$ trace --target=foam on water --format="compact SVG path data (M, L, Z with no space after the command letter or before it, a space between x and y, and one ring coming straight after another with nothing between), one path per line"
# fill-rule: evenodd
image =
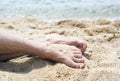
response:
M17 18L32 17L36 17L41 19L45 19L49 20L53 19L53 20L57 19L74 18L78 19L89 18L96 18L100 17L105 18L116 18L120 17L120 0L0 0L0 19L6 19L4 18L11 19Z

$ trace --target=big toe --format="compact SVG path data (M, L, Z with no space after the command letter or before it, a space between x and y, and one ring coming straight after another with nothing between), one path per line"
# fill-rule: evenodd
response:
M87 47L87 43L86 42L82 42L82 44L80 41L79 46L76 47L80 48L83 53L86 51Z
M85 68L85 64L83 63L75 63L70 67L78 69L84 69Z
M67 65L70 67L78 69L84 69L85 68L85 64L83 63L77 63L72 60L73 61L70 61L66 62L66 66Z

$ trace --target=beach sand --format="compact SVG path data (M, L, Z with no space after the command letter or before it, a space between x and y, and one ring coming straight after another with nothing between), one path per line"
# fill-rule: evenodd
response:
M70 68L67 66L63 64L48 60L43 60L37 57L33 56L28 56L26 55L9 61L5 63L0 62L0 81L120 81L120 20L115 20L113 21L104 19L86 20L65 20L50 22L45 22L41 20L33 18L25 18L27 19L22 19L11 21L6 21L0 20L0 31L6 31L15 35L26 38L30 40L34 40L39 41L40 38L44 38L44 35L53 34L53 33L66 36L66 37L73 36L86 40L88 45L87 51L85 52L84 57L86 65L86 68L82 70L80 69L76 69Z

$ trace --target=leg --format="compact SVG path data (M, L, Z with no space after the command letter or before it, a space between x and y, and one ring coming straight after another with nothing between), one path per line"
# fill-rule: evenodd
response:
M27 53L16 52L8 51L10 52L5 53L7 52L1 52L0 55L0 62L5 62L11 59L19 57L25 55Z
M63 62L64 63L70 67L75 68L79 68L83 69L85 67L83 57L82 59L82 54L80 50L75 47L71 46L64 45L54 44L49 47L52 49L47 49L47 48L42 52L46 52L45 54L47 55L44 56L43 54L43 56L38 53L38 54L36 52L35 56L36 54L42 58L45 59L49 59L54 60L59 62ZM1 51L0 56L0 60L1 62L5 62L11 59L19 57L28 54L26 53L18 52L8 51L7 52L3 52L3 54ZM69 49L69 53L68 51ZM45 51L49 51L47 52ZM57 49L54 49L55 48Z
M17 51L10 50L2 49L0 51L0 61L3 62L7 61L14 58L27 54L28 53L24 53Z
M4 54L5 55L4 58L8 58L9 59L13 58L13 57L16 57L20 55L24 55L24 54L19 54L19 55L18 54L15 54L15 55L11 55L11 53L7 53L7 52L9 52L9 51L13 52L13 53L20 52L20 53L30 53L34 55L36 55L44 59L51 59L51 60L58 61L58 62L61 62L67 65L68 66L73 68L80 68L83 69L85 67L84 60L82 59L82 53L81 53L81 50L73 46L69 46L69 45L62 45L62 44L53 44L49 42L43 42L43 41L36 42L36 41L31 41L31 40L23 39L23 38L16 37L8 34L10 34L2 33L2 32L0 32L0 51L3 51L0 54L1 57ZM10 58L8 58L8 54L9 54ZM4 53L3 54L1 54L4 51ZM6 53L5 53L5 51L7 51ZM6 56L5 54L7 54ZM8 50L10 50L8 51ZM4 60L5 60L5 59Z

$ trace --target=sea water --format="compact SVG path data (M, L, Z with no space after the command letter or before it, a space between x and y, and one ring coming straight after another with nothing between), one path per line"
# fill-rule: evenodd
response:
M33 17L42 19L47 20L65 19L73 18L77 19L92 18L119 18L120 16L120 0L0 0L0 19L14 19L18 18Z

